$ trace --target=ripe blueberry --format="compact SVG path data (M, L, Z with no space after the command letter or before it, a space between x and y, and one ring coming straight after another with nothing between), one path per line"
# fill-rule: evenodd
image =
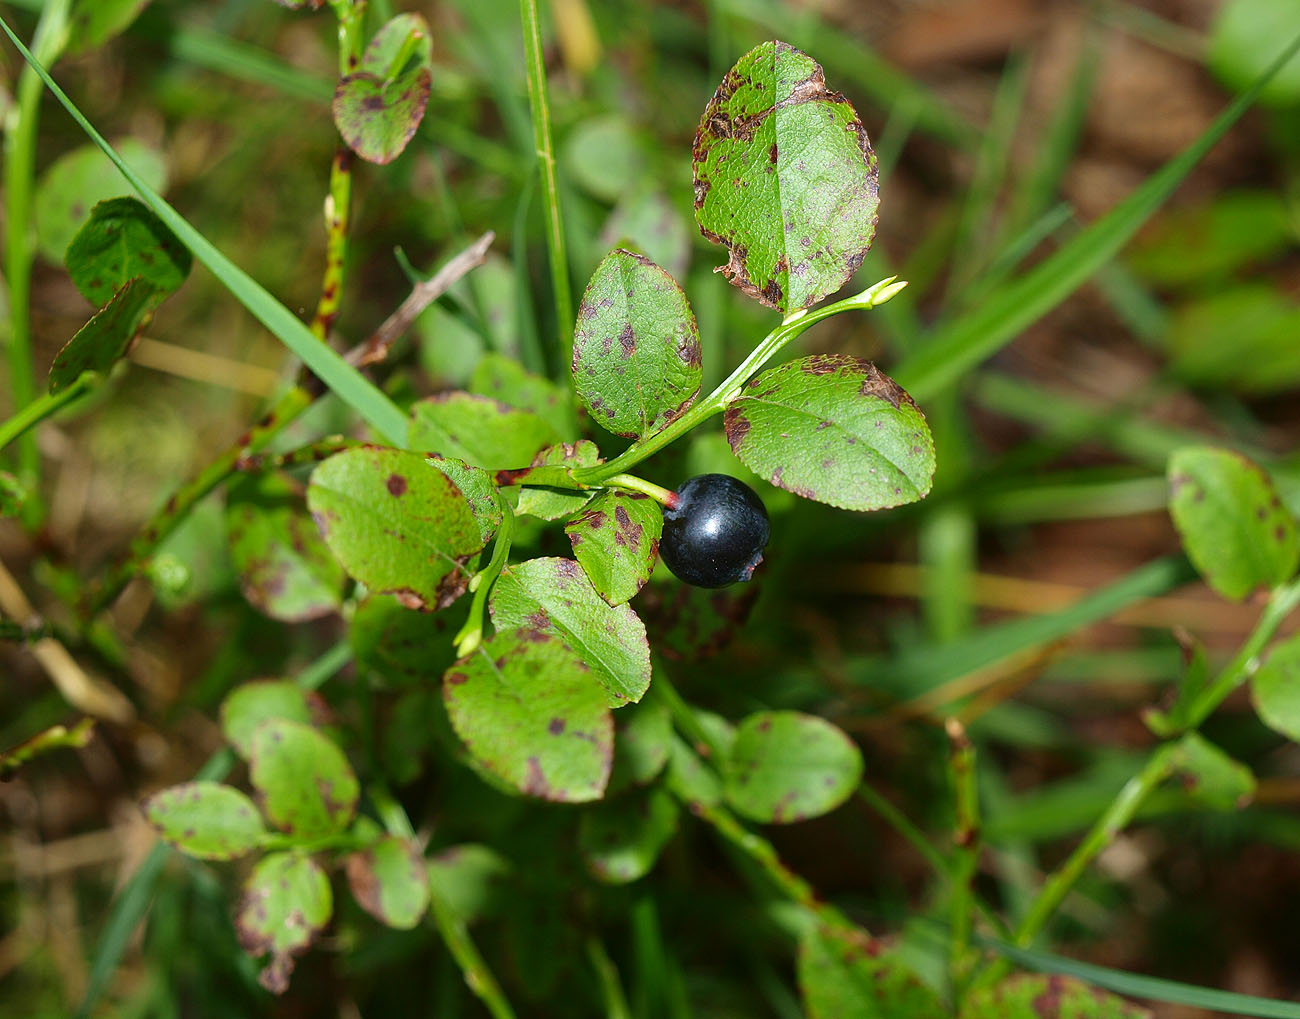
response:
M659 550L664 563L682 581L700 587L715 588L750 579L762 556L770 531L768 515L760 498L750 487L735 478L720 474L705 474L688 479L677 490L677 504L663 513L664 523Z

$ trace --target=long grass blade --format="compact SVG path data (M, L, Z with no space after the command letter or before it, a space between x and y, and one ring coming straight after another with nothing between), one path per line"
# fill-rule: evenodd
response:
M918 400L924 402L1001 348L1084 284L1118 253L1144 223L1163 204L1192 169L1246 111L1273 75L1300 49L1299 36L1271 67L1217 117L1200 137L1135 190L1130 196L1044 261L990 297L984 304L948 324L897 368L893 376Z
M384 394L327 345L319 341L294 314L213 245L124 162L51 77L2 18L0 27L84 132L119 169L147 205L257 320L282 342L341 399L373 427L378 434L394 444L405 447L407 437L407 416Z

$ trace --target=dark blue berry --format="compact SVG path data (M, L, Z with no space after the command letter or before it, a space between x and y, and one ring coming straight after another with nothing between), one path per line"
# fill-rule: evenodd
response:
M762 561L762 552L768 541L770 530L768 515L760 498L750 487L735 478L720 474L705 474L688 479L677 490L678 504L665 511L660 553L665 564L682 581L700 587L715 588L750 579L756 566Z

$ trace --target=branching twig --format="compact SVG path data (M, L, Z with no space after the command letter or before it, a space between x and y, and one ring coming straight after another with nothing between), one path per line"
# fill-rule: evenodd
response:
M424 310L471 270L484 262L488 249L495 239L495 233L489 230L470 246L455 256L431 278L416 284L411 293L368 339L347 353L344 360L358 368L385 361L392 345L411 325Z

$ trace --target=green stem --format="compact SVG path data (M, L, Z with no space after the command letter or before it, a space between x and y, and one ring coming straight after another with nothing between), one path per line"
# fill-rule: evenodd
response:
M647 495L666 508L671 509L675 508L680 500L676 493L631 474L618 474L605 480L604 484L608 487L625 489Z
M83 372L72 384L55 394L46 393L29 401L11 418L0 424L0 450L25 435L38 424L87 392L100 378L97 372Z
M949 719L946 728L952 749L951 762L955 800L956 823L953 834L955 854L951 867L952 875L950 955L950 975L955 1001L960 1003L969 971L969 953L974 903L973 883L977 870L981 847L980 820L975 765L975 750L961 723L955 719Z
M329 191L325 204L325 219L327 235L325 268L323 272L321 291L310 328L313 334L323 341L327 339L337 317L340 305L348 240L352 185L352 153L344 146L339 146L331 165Z
M707 397L693 405L686 413L658 432L634 444L614 459L597 466L573 469L572 474L577 481L587 484L602 484L663 448L726 407L735 398L749 378L788 343L818 322L850 310L865 310L884 304L907 285L891 277L874 284L860 294L812 311L800 310L788 316L756 346L746 359Z
M562 361L558 368L566 372L572 359L574 316L551 130L547 81L542 49L540 22L537 0L520 0L520 6L526 56L528 91L535 147L542 178L547 223L546 236Z
M487 599L493 585L507 562L512 541L515 519L513 510L497 489L497 498L503 514L489 563L473 577L469 585L473 593L473 600L468 617L464 625L454 638L458 658L463 658L477 650L482 641Z
M622 988L617 968L597 936L589 935L586 939L587 954L597 975L606 1019L631 1019L632 1015Z
M1096 857L1132 819L1145 800L1171 773L1178 741L1169 741L1157 747L1139 772L1125 784L1105 812L1062 866L1047 879L1015 933L1014 943L1022 947L1029 946L1081 875ZM1197 728L1258 666L1259 656L1284 620L1300 603L1300 579L1274 589L1256 626L1238 653L1193 702L1188 713L1189 729Z
M34 252L31 216L39 106L44 85L34 68L26 64L20 76L15 101L5 120L5 147L4 186L6 221L5 232L5 280L9 289L10 323L8 350L11 401L15 414L24 411L36 396L31 329L31 274ZM41 64L47 65L55 61L67 42L67 17L71 0L50 0L45 5L35 31L32 48ZM32 494L22 513L28 528L38 527L45 513L39 496L41 464L34 434L24 434L18 450L18 478Z
M363 48L363 34L366 4L364 0L329 0L336 17L338 44L338 64L340 77L354 72L358 67Z

